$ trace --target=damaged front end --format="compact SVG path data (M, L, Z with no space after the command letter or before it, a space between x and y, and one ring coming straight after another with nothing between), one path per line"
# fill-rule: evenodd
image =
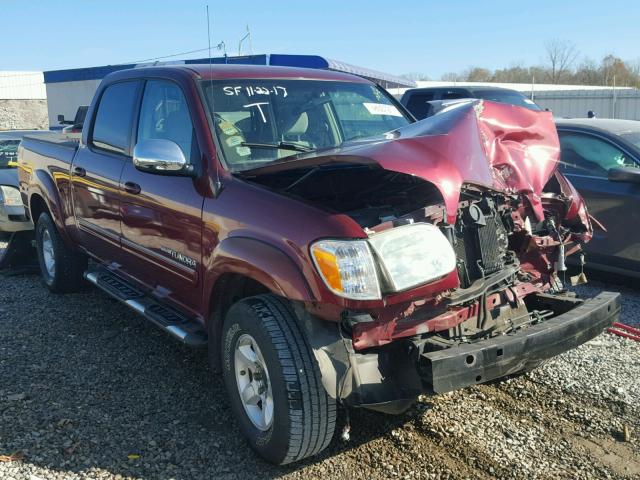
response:
M470 102L393 132L380 139L346 146L321 156L285 162L253 172L252 181L348 218L363 228L363 239L328 239L312 244L310 255L327 288L337 295L357 302L338 300L339 326L318 320L327 309L318 304L298 305L298 315L302 320L322 371L324 384L330 395L347 403L393 412L402 410L421 393L441 393L532 369L542 361L578 345L601 333L619 314L619 294L604 293L591 300L578 299L564 288L565 257L578 253L593 231L582 197L556 169L560 147L551 114L488 102ZM347 292L339 289L366 270L376 277L376 286L358 285ZM344 267L336 259L340 248L346 249ZM388 259L394 254L404 256L404 264ZM358 264L360 258L370 259L368 264Z

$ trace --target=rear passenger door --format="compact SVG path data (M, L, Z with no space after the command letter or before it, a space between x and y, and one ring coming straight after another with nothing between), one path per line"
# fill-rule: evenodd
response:
M71 167L71 197L80 243L101 260L107 263L116 262L120 259L121 222L120 205L120 177L125 164L131 161L131 132L134 114L139 97L141 81L124 81L109 85L102 92L98 101L87 145L80 145Z
M201 301L201 291L199 287L201 267L202 208L204 197L196 188L196 179L188 176L160 175L136 169L132 161L127 161L124 166L120 184L121 191L122 245L126 257L122 264L124 272L153 291L157 296L167 298L182 309L195 314ZM151 78L145 84L137 125L136 142L152 139L170 140L180 147L188 163L198 170L201 157L192 122L192 117L187 100L180 86L172 81Z

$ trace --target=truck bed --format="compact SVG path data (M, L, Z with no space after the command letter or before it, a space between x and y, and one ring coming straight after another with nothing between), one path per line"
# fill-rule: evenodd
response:
M25 136L20 145L25 149L20 162L34 168L43 167L51 162L47 160L55 160L57 164L64 164L71 165L73 158L78 147L78 142L71 141L63 135L53 132L49 135L35 137Z

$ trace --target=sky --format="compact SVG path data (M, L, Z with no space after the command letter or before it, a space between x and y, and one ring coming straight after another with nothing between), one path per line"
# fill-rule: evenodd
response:
M214 1L154 1L140 0L80 1L0 0L0 70L50 70L126 63L207 48L207 27L205 6L209 3L213 46L224 40L228 54L237 54L239 40L250 27L253 53L314 54L394 74L417 72L436 80L446 72L459 72L471 66L480 66L492 69L520 65L544 64L544 44L553 38L574 43L582 55L597 60L610 53L631 61L640 61L640 2L619 0L599 1L586 0L488 1L450 0L446 1L306 0L293 2L272 0ZM173 58L203 58L205 51ZM250 53L246 41L242 53Z

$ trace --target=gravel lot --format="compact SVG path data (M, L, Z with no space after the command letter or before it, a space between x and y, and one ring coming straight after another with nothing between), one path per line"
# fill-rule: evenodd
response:
M4 480L99 478L189 479L210 478L438 478L640 478L640 385L640 344L606 334L522 377L424 400L404 416L392 417L365 411L353 411L351 441L346 443L337 438L322 456L287 468L276 468L257 458L238 435L220 378L207 369L205 352L187 350L104 294L89 288L83 293L57 297L46 292L37 276L0 274L0 478ZM640 292L625 289L623 321L637 324L640 317ZM598 283L580 290L591 292L604 287ZM624 442L624 426L630 430L631 442ZM15 454L22 459L8 462L3 457Z

